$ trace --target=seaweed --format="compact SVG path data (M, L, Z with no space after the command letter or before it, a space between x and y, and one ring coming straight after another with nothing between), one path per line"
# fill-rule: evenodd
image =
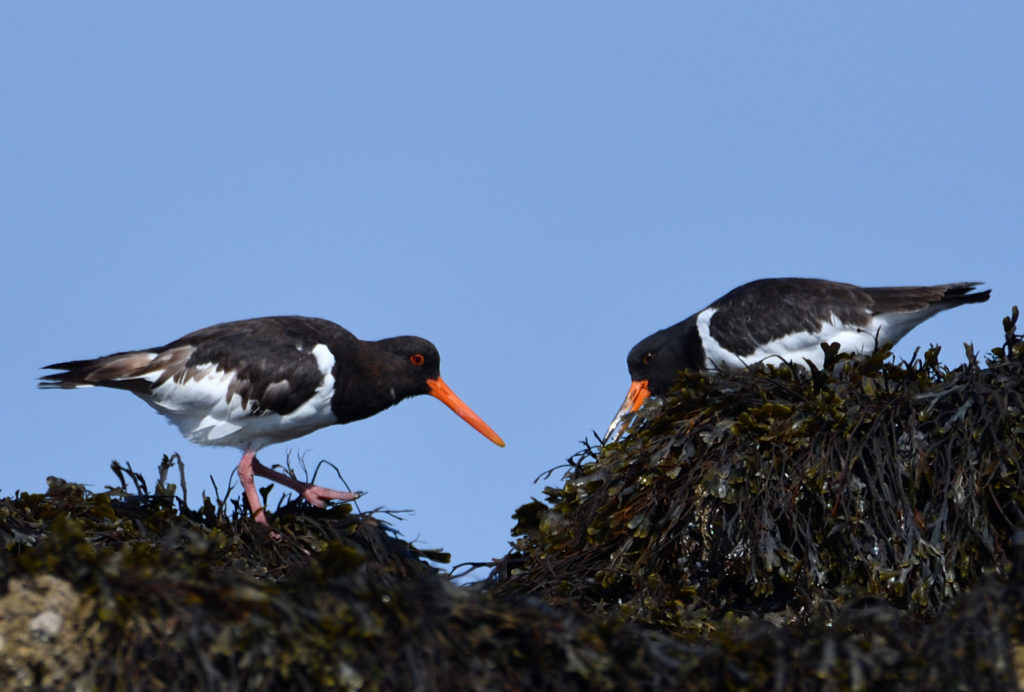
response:
M682 373L672 394L645 408L621 441L587 440L567 462L560 483L515 512L514 547L479 583L459 584L439 568L448 555L412 546L389 524L387 511L357 513L349 503L316 510L298 499L278 504L272 531L251 521L238 501L215 494L190 508L179 456L164 457L153 487L129 465L113 464L117 484L99 493L53 477L46 492L0 498L0 684L6 689L607 689L1016 689L1024 668L1024 470L1024 343L1016 333L1017 309L1003 323L1003 344L980 359L968 345L966 364L951 370L941 363L937 346L897 364L884 351L867 358L847 358L828 346L822 369L770 366L723 374ZM177 467L180 483L167 480Z

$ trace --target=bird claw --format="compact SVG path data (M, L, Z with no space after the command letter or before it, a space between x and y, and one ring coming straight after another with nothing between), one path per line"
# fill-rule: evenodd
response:
M337 500L338 501L349 501L356 500L365 493L360 492L356 493L339 491L321 487L314 485L310 485L301 491L301 496L312 505L319 508L324 508L327 501Z

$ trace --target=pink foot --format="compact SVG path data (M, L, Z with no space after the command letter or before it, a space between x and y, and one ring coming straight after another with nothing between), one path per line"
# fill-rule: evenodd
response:
M349 501L358 499L361 494L357 493L338 491L310 484L303 484L305 489L293 488L299 491L302 497L315 507L324 507L326 501L334 500L343 501Z
M313 506L323 508L328 500L351 501L359 498L362 493L344 492L321 487L314 484L302 482L264 466L255 458L255 452L245 452L238 467L238 475L254 519L258 523L269 526L258 492L255 487L254 476L259 475L281 484L297 492Z
M252 470L254 474L267 478L283 485L297 492L313 506L321 508L325 507L325 502L330 500L349 501L357 499L361 496L361 493L344 492L321 487L311 483L306 483L264 466L254 457L252 461Z

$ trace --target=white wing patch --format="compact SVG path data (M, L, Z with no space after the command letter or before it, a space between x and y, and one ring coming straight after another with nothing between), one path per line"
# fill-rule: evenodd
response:
M740 369L768 359L776 359L804 365L806 359L819 368L824 364L824 353L820 344L838 342L843 353L860 353L873 352L877 345L896 341L924 318L919 313L909 314L889 314L873 316L869 324L863 327L842 323L834 315L815 332L795 332L761 345L752 354L740 355L726 349L710 335L710 320L717 310L713 308L707 308L697 315L696 326L705 351L705 367L709 369Z
M320 428L338 422L330 407L334 381L332 370L336 359L325 344L317 344L311 351L323 376L312 397L290 413L283 415L271 412L253 414L259 402L251 398L243 405L241 396L235 393L227 397L236 373L220 369L213 363L193 366L188 380L170 377L143 399L176 425L185 437L198 444L232 446L247 450L257 450L269 444L299 437ZM147 379L158 381L163 371L154 371ZM284 381L270 384L270 388L287 386Z

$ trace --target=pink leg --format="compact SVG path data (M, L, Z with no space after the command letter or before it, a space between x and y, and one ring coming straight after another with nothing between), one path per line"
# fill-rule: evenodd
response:
M253 454L251 459L250 474L250 482L252 482L252 473L269 479L279 483L297 492L313 506L323 508L325 501L331 500L350 501L360 497L360 493L343 492L325 488L312 484L299 481L287 475L280 473L262 465ZM240 463L239 476L242 476L242 467ZM258 496L256 500L257 507L259 503ZM243 465L247 457L243 457ZM243 479L243 489L246 483ZM255 491L254 485L252 485L254 495ZM250 498L250 507L253 502Z
M238 467L237 472L247 500L256 522L269 526L258 492L255 487L254 478L254 472L259 473L259 469L264 467L255 459L255 451L247 451L243 456Z

